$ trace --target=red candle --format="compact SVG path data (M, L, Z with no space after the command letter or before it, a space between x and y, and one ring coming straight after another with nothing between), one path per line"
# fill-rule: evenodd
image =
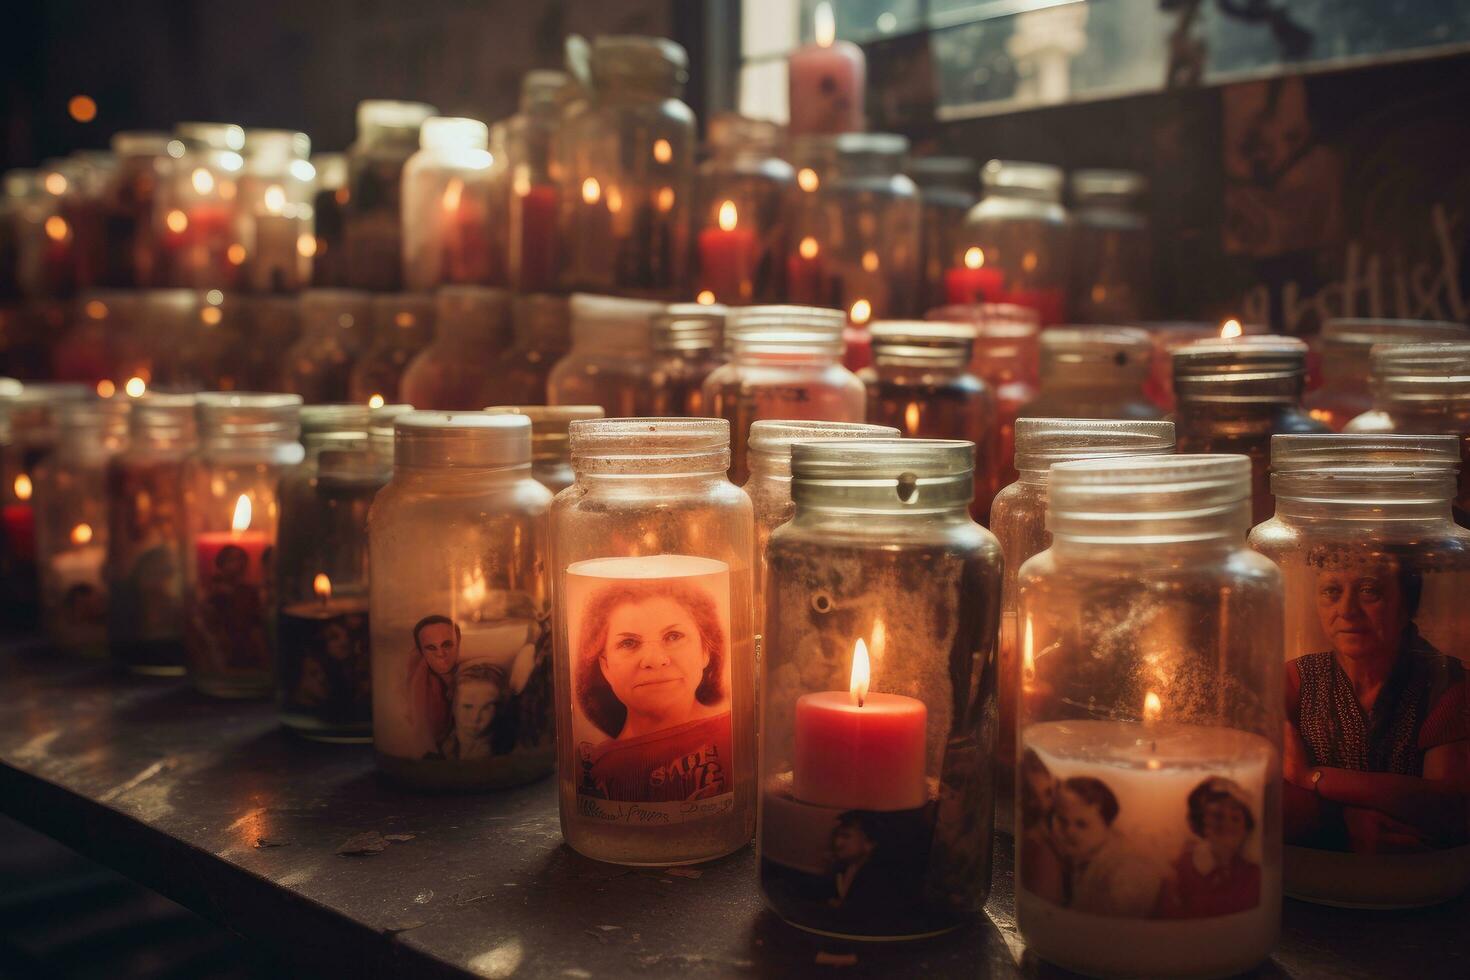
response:
M522 292L544 292L554 288L557 257L556 234L558 191L554 185L531 185L524 195L519 195L511 207L519 209L519 267L517 288Z
M1060 288L1048 287L1031 289L1013 289L1001 295L998 301L1016 304L1036 311L1043 327L1050 326L1066 322L1064 293Z
M789 256L787 264L789 298L792 303L808 305L825 305L826 279L822 261L815 239L808 237L801 242L796 253Z
M3 505L3 521L6 548L12 558L19 561L34 561L36 552L35 521L34 511L30 503L11 503Z
M853 132L865 129L864 105L866 66L863 50L850 42L835 40L835 22L830 4L819 4L815 13L816 43L796 50L788 57L789 134Z
M757 238L750 229L739 227L737 210L733 201L725 200L718 210L718 227L706 228L699 233L698 244L700 263L700 285L713 293L717 302L736 303L748 300L752 294L754 273L758 257Z
M928 802L926 767L926 705L917 699L901 695L868 692L869 659L864 641L856 642L850 692L825 692L801 696L796 703L793 790L796 799L812 805L849 810L892 811L920 808Z
M971 267L967 265L948 269L944 274L947 302L964 304L996 301L1004 291L1004 276L999 269L981 266Z
M219 555L227 548L236 548L244 553L245 565L237 572L239 584L260 585L264 579L263 554L270 545L269 535L262 531L249 529L252 513L249 497L242 494L237 501L231 530L200 532L195 539L196 561L199 582L206 583L211 581L222 571L218 566Z

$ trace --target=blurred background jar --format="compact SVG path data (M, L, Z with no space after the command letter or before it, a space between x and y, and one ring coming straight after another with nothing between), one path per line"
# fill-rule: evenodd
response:
M1304 395L1303 405L1313 417L1333 431L1342 431L1349 421L1373 408L1373 397L1370 382L1370 352L1374 345L1439 341L1450 342L1470 342L1470 329L1465 324L1441 321L1352 318L1333 318L1323 325L1319 340L1321 356L1321 385Z
M489 414L520 414L530 419L532 426L532 476L554 495L572 484L575 480L570 461L569 426L574 421L603 418L604 414L600 406L586 405L562 405L554 406L533 405L529 406L491 406L484 409Z
M651 319L651 343L656 362L652 383L659 389L655 415L663 416L702 417L708 415L702 389L703 381L724 362L723 329L726 312L724 306L696 304L671 304Z
M496 368L496 392L507 400L522 405L546 404L548 380L554 367L571 349L571 307L568 297L551 294L515 294L512 299L512 319L513 343Z
M31 299L49 299L68 298L76 292L76 234L63 213L63 198L77 174L77 167L68 160L46 160L37 171L33 182L17 200L15 229L17 258L16 275L22 296Z
M159 131L122 131L113 135L110 146L118 162L102 190L104 262L99 284L113 288L140 288L155 284L158 263L154 209L154 200L174 164L174 157L170 154L171 134ZM173 148L183 151L181 143Z
M558 176L555 172L554 145L559 134L562 97L570 79L562 71L532 70L522 77L519 112L506 121L505 152L510 190L507 217L507 282L514 291L523 294L545 293L556 289L558 265L564 252L558 242L557 213L560 192Z
M182 152L174 161L155 199L153 221L163 269L159 285L199 289L233 289L242 283L241 268L247 256L238 235L239 193L243 167L244 130L235 124L190 122L177 125L174 136L182 143Z
M505 160L496 158L490 149L490 129L477 119L435 116L424 121L420 134L420 147L403 168L403 283L407 290L426 291L447 284L503 285L505 281L504 235L508 188Z
M1270 444L1274 434L1326 432L1326 427L1308 416L1299 405L1305 381L1307 346L1294 338L1266 335L1234 340L1205 340L1174 350L1174 389L1178 404L1174 417L1179 452L1192 454L1233 453L1248 456L1252 465L1252 524L1269 519L1274 509L1269 480Z
M550 405L601 405L608 418L656 416L659 393L650 384L656 361L652 346L652 319L665 308L658 302L585 294L571 296L572 348L552 369L547 386L547 400Z
M1268 333L1267 329L1261 324L1245 324L1233 317L1221 323L1198 321L1147 321L1133 324L1132 328L1145 330L1151 338L1153 347L1149 377L1144 389L1147 398L1165 411L1172 411L1176 404L1173 382L1173 351L1194 342L1215 339L1233 339L1248 335L1254 336Z
M1152 258L1151 235L1142 204L1147 185L1141 174L1120 170L1076 170L1071 176L1071 286L1069 316L1072 322L1108 324L1129 323L1148 318L1152 294Z
M241 297L249 341L244 350L240 386L241 390L274 391L283 390L283 356L301 337L301 305L299 296L292 294L252 294Z
M988 385L969 371L975 335L974 328L961 324L926 321L881 321L871 326L873 363L859 374L867 392L867 422L896 427L907 438L964 439L975 444L976 455L971 474L975 495L971 510L976 520L988 520L991 500L999 489L996 472L992 467L997 418L994 394Z
M309 160L311 141L305 133L283 130L249 129L245 131L244 150L245 166L238 185L239 239L245 254L245 282L250 290L261 293L293 293L311 284L311 256L314 251L313 226L314 169Z
M920 262L922 273L921 308L926 311L949 303L945 275L957 250L967 215L979 197L978 164L972 158L944 156L909 157L903 170L918 187L922 207Z
M96 289L103 285L107 274L108 257L105 194L118 165L116 156L110 150L85 150L72 153L68 160L73 169L73 175L62 198L62 214L73 231L76 286L82 290Z
M311 285L316 288L343 288L347 286L347 256L345 242L345 229L347 206L350 199L347 157L340 153L314 153L310 159L314 171L312 216L313 222L312 241L310 246L311 272Z
M592 90L583 109L565 115L558 143L565 180L561 188L561 241L566 250L562 288L673 301L686 298L689 281L689 233L694 179L695 119L692 110L679 99L689 72L687 54L681 46L667 39L625 35L597 37L593 42L590 67Z
M105 472L110 459L127 445L130 398L76 399L56 405L57 438L54 450L34 467L36 559L39 572L43 624L49 640L59 649L99 656L106 651L107 597L104 569L109 533Z
M511 344L511 296L506 290L479 286L445 286L435 293L434 340L413 358L401 377L398 398L422 410L469 411L481 409L497 385L496 366Z
M434 335L434 295L426 293L388 293L374 295L371 300L371 338L365 349L354 361L349 384L348 401L379 405L398 401L403 375L411 361L432 342Z
M170 316L163 326L172 336L172 344L162 352L163 372L167 388L179 391L217 390L239 390L249 365L247 350L254 345L248 334L247 308L241 293L210 290L182 290L188 295L170 295L164 304ZM147 330L159 329L160 324L148 323ZM145 302L145 317L154 306Z
M13 331L10 318L15 313L12 307L21 297L19 239L25 206L31 197L39 193L39 174L33 169L13 169L5 173L0 181L0 305L0 315L6 318L3 322L6 328L5 344L9 346L9 336Z
M111 458L105 472L108 529L105 571L108 600L107 639L114 662L136 674L173 677L184 673L185 592L187 549L185 506L184 460L197 449L196 400L194 395L147 393L132 401L127 446Z
M967 215L963 233L946 272L947 295L950 303L1009 302L1037 310L1044 327L1066 322L1066 294L1069 286L1068 215L1060 200L1064 175L1058 167L1037 163L991 160L980 170L984 196Z
M140 292L128 290L95 290L86 292L77 297L66 333L53 341L51 377L59 381L73 381L101 387L98 393L106 398L118 389L115 381L117 354L129 336L135 335L142 305Z
M283 354L284 390L301 396L306 403L344 402L349 400L351 370L356 358L367 343L372 321L371 295L365 291L340 289L312 289L303 293L300 298L302 331L300 339Z
M347 151L347 197L344 220L346 286L373 291L394 291L402 288L403 250L402 182L405 164L419 148L420 126L437 111L428 104L387 100L364 100L357 105L357 137Z
M1094 327L1090 328L1043 330L1041 337L1040 389L1036 397L1021 408L1020 417L1127 419L1160 419L1163 413L1141 393L1149 374L1152 347L1148 333L1134 328Z
M699 200L694 232L697 255L696 290L702 301L736 305L778 302L786 298L784 258L786 254L785 203L794 186L794 169L778 156L782 132L776 124L723 112L710 119L707 137L709 156L698 168L697 181Z

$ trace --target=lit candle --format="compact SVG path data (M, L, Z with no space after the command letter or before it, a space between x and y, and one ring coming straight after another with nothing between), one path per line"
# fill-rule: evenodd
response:
M3 521L6 551L17 561L34 561L36 550L35 514L31 500L33 486L30 478L25 472L17 475L13 483L14 501L3 506Z
M835 21L830 3L818 3L814 15L816 44L800 47L788 59L789 135L853 132L864 130L864 92L866 76L865 56L857 45L835 40Z
M365 738L371 729L371 697L360 679L368 676L369 627L367 594L336 595L328 574L318 572L312 582L313 598L283 605L278 621L281 692L282 708L292 727L310 736L337 739Z
M1004 290L1004 275L1000 269L986 265L984 250L978 246L971 246L965 252L962 265L947 270L945 274L945 289L948 302L954 304L965 304L998 301Z
M544 292L550 290L555 282L557 255L556 225L559 193L556 186L548 184L534 184L524 188L524 193L517 193L512 200L511 228L519 229L511 247L519 249L518 255L511 261L517 266L516 287L522 293Z
M739 226L739 215L734 201L724 200L718 209L717 226L704 229L698 235L701 287L713 293L713 301L731 303L748 301L751 296L758 253L756 236L750 228Z
M861 638L855 643L850 690L802 695L796 702L793 768L793 796L805 804L847 810L894 811L923 807L928 800L926 772L926 705L913 697L869 691L870 665L866 644Z
M82 523L74 526L69 535L70 548L58 552L49 559L49 572L56 594L63 596L78 585L88 587L100 593L103 589L102 569L107 551L102 543L95 541L91 525Z
M266 532L250 529L252 518L252 506L249 496L242 493L237 500L230 531L201 531L196 538L196 561L200 582L210 582L216 575L219 555L228 548L235 548L244 553L246 561L239 580L242 584L260 585L264 577L263 556L270 543Z

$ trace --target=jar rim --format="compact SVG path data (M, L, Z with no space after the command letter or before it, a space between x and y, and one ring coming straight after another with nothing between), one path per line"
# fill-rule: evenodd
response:
M903 474L910 474L919 479L940 479L970 475L974 470L975 443L965 440L908 438L858 438L834 440L811 439L794 442L791 447L793 479L798 482L900 480Z
M492 414L470 411L435 411L413 410L394 418L394 459L396 465L410 467L455 468L496 468L528 464L531 457L531 420L520 414Z
M1270 463L1273 473L1367 466L1460 466L1459 436L1451 434L1316 433L1312 434L1275 434L1270 441Z
M368 405L356 403L338 403L324 404L302 404L299 417L302 435L344 431L366 432L371 422L372 410Z
M689 473L693 466L722 472L729 467L730 423L722 418L688 418L640 417L575 420L569 423L570 454L574 466L580 470L615 473Z
M746 446L751 453L775 455L785 453L788 459L791 447L801 441L848 441L862 439L901 438L900 429L868 423L791 420L758 420L751 423Z
M1327 320L1320 333L1325 346L1350 348L1367 353L1374 345L1439 340L1450 341L1470 337L1470 326L1452 321L1420 320L1393 318L1371 318L1340 317Z
M1244 454L1138 456L1081 460L1054 464L1051 470L1048 493L1047 526L1056 540L1093 545L1112 546L1220 541L1243 541L1250 522L1251 462Z
M1175 452L1175 424L1169 421L1054 418L1023 417L1016 420L1014 429L1015 467L1018 471L1048 473L1053 464L1120 456L1167 455Z

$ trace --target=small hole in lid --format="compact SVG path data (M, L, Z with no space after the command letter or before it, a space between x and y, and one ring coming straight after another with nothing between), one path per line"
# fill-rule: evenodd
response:
M897 495L902 502L909 503L917 496L918 486L917 488L918 479L917 475L911 472L906 472L899 475L897 482Z

